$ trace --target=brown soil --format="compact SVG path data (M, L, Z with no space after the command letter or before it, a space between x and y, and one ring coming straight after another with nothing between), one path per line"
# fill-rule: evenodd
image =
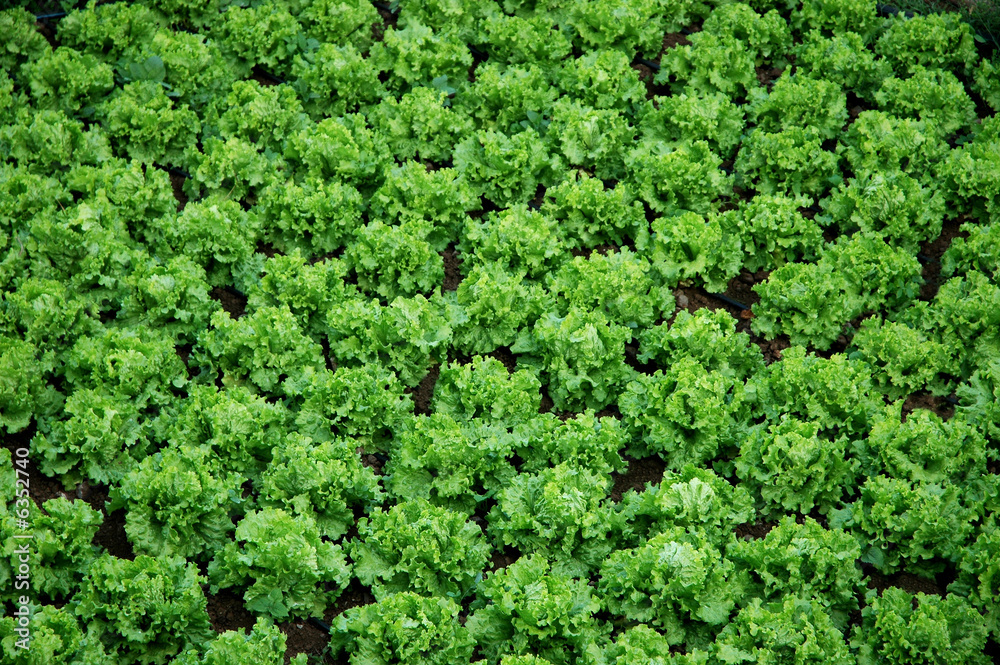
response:
M770 522L759 520L756 522L743 524L736 527L735 533L738 539L744 540L761 539L765 537L777 524L776 522Z
M784 70L776 67L762 67L756 67L756 75L760 85L766 87L769 91L773 86L774 81L780 77Z
M515 355L511 351L509 347L499 347L488 355L493 358L500 361L510 373L514 373L516 370L517 360Z
M229 589L223 589L215 594L206 594L207 600L207 609L213 629L219 633L223 632L243 629L248 630L252 628L256 620L254 615L245 609L243 598Z
M258 241L256 249L256 253L261 253L268 257L268 258L272 258L277 255L282 253L276 250L273 246L262 241Z
M279 85L280 83L275 75L263 69L259 66L255 66L252 71L251 79L255 81L262 86L267 87Z
M946 220L943 225L941 234L937 238L922 245L920 249L920 254L924 259L922 275L925 283L922 285L919 298L926 301L933 300L940 285L944 281L940 274L941 268L940 259L956 237L968 237L967 233L960 230L961 223L968 221L964 218Z
M440 364L434 364L430 368L427 374L415 388L407 388L404 392L412 396L414 403L414 412L419 415L427 415L431 413L431 404L435 385L440 372Z
M448 248L440 253L443 259L445 276L441 288L442 292L457 290L459 284L464 277L460 270L463 261L460 257L460 255L453 242Z
M522 554L510 546L502 550L494 550L491 556L488 571L494 572L510 565L518 560Z
M662 459L656 456L639 459L627 457L628 469L622 474L615 473L611 475L614 482L610 495L611 499L616 503L621 501L624 494L629 491L644 492L648 483L655 485L661 482L665 469Z
M224 310L235 320L243 316L247 302L247 298L231 289L220 287L214 287L210 292L210 297L220 302Z
M690 45L691 43L683 33L668 33L664 35L661 53L674 47Z
M651 82L656 73L652 68L647 65L639 63L641 64L633 64L631 67L639 73L640 78L645 82Z
M868 588L875 589L880 593L886 589L892 587L900 588L912 594L923 593L930 595L944 595L944 590L935 581L919 577L909 573L903 572L888 576L882 575L870 564L860 563Z
M765 281L770 273L763 270L753 273L743 268L740 273L729 282L726 289L722 294L747 306L745 309L751 308L759 302L759 296L753 289L754 286ZM745 315L738 318L750 318ZM728 305L732 312L733 305ZM742 314L742 311L736 313Z
M177 173L168 172L174 196L177 201L177 212L181 212L188 201L188 197L183 190L183 186L185 177Z
M93 544L103 547L106 552L118 558L132 560L136 557L132 545L128 539L125 529L125 509L120 509L109 514L105 513L104 521L94 538Z
M947 401L946 398L927 394L916 393L909 396L904 402L902 409L902 415L904 422L908 415L917 409L924 409L932 411L944 420L950 419L954 414L954 406Z
M384 466L382 460L377 455L370 453L366 453L363 448L358 448L357 451L361 456L362 464L367 467L372 469L376 475L383 475L383 468Z
M678 309L683 309L692 314L698 310L704 308L714 311L725 307L724 303L711 297L698 287L692 286L686 287L679 287L674 291L675 301Z
M292 658L302 653L309 655L311 661L315 658L324 663L332 663L337 662L324 656L329 640L329 634L312 623L305 620L300 620L283 624L279 624L279 628L286 637L286 644L285 661L286 665L290 662Z

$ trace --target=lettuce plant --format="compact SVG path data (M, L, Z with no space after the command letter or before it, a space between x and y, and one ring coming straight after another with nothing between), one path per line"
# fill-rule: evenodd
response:
M667 470L658 484L649 484L642 492L626 492L617 507L624 542L635 548L653 537L676 528L697 531L719 547L728 544L735 528L742 524L752 522L756 514L752 495L741 485L733 485L712 471L686 464L680 471Z
M561 161L558 156L551 154L535 129L529 127L510 136L491 129L472 133L455 146L453 159L456 170L480 193L495 204L505 208L514 204L524 204L534 197L538 186L554 184L556 174L560 171Z
M588 257L579 256L564 264L548 278L548 290L556 296L561 307L577 307L604 312L611 321L633 329L646 327L656 320L672 312L674 305L672 294L656 282L654 270L646 259L623 247L619 252L604 254L594 252Z
M401 96L398 101L389 96L372 109L373 125L385 135L390 148L399 160L414 158L444 163L451 158L454 147L472 127L470 120L461 110L457 111L448 104L447 93L436 88L423 86L414 88Z
M354 441L338 438L317 443L300 434L291 433L272 452L272 459L254 487L259 494L258 503L261 507L282 509L293 517L303 516L313 520L322 536L336 540L346 532L355 519L354 510L368 511L383 502L384 495L374 474L370 468L363 466Z
M693 212L684 212L678 215L657 217L652 223L648 254L653 268L667 285L673 285L683 280L698 279L710 292L726 291L728 281L738 274L743 258L741 250L741 239L732 226L730 216L711 214L707 219Z
M104 518L101 514L82 501L72 501L60 496L46 501L40 505L41 511L32 511L31 524L33 541L30 548L32 557L30 583L32 588L55 600L69 598L79 589L89 567L97 557L100 549L91 544ZM3 556L10 565L11 574L19 569L21 555L16 553L24 543L15 536L20 530L13 530L14 523L4 520ZM10 599L23 594L17 592L13 580L9 580ZM11 471L10 487L14 487L15 480ZM6 465L10 464L0 459L0 464ZM17 504L12 502L12 508L18 508ZM8 513L13 518L14 510ZM4 570L0 575L6 577Z
M625 176L624 165L625 152L636 132L618 109L593 109L576 100L557 100L553 107L551 122L547 129L547 139L551 141L554 149L561 152L566 162L593 174L602 179L616 179Z
M366 54L372 45L372 35L369 28L373 26L382 26L382 20L375 7L369 3L357 0L314 0L302 9L296 17L302 25L308 37L315 39L322 43L344 44L349 43Z
M459 620L460 607L453 599L441 597L423 597L409 590L384 597L380 602L352 608L337 617L332 627L331 649L336 654L348 650L350 665L389 665L395 662L425 662L431 665L463 665L470 662L476 642Z
M472 118L482 130L495 130L505 133L515 133L529 127L542 131L546 124L545 116L551 116L551 110L543 116L539 110L550 108L559 96L557 89L552 86L553 72L534 63L503 66L490 60L477 67L475 81L456 93L454 106Z
M491 549L484 539L482 530L462 513L435 506L422 499L400 502L387 511L374 512L368 517L358 521L358 537L349 543L347 549L354 563L354 574L365 584L372 587L376 598L381 599L396 593L412 591L421 595L447 597L459 602L471 592L482 575Z
M929 69L917 65L911 77L903 79L892 77L883 81L875 96L880 108L901 117L914 117L924 122L928 130L946 138L959 131L967 131L977 119L975 105L956 76L948 70Z
M30 652L19 657L18 651L24 652L17 644L23 639L17 631L17 617L9 616L0 619L0 647L3 651L0 661L4 665L23 663L34 665L59 662L71 665L110 665L120 661L114 651L108 653L96 632L88 632L75 615L71 607L58 608L53 605L36 606L31 619Z
M698 362L706 369L720 373L725 376L744 380L763 369L764 363L760 350L751 341L749 335L735 331L737 322L723 310L701 309L692 314L685 310L678 311L670 325L663 323L642 330L639 335L640 344L638 358L640 362L653 362L662 368L669 368L684 358L690 358Z
M136 551L153 556L180 556L191 560L209 558L217 550L229 542L229 535L234 529L231 517L244 512L241 488L244 478L234 473L221 470L204 448L193 447L168 447L143 460L111 490L111 510L123 507L127 508L125 530Z
M596 568L612 549L614 543L609 537L611 508L605 501L609 486L606 478L584 468L562 463L532 474L522 473L514 477L497 495L497 503L489 513L487 532L498 546L513 546L523 553L538 553L551 558L553 570L580 575Z
M302 405L295 414L295 424L301 434L311 437L315 441L320 442L346 436L380 449L393 430L408 418L413 409L412 398L404 392L405 388L394 373L377 364L361 367L338 367L335 372L321 371L306 375L302 391Z
M648 57L655 56L659 51L664 30L664 17L661 5L653 0L630 0L620 5L603 0L593 3L573 3L567 13L567 23L585 45L593 49L611 49L623 52L628 57L634 56L637 51Z
M730 157L740 142L745 123L743 107L737 105L725 94L718 92L705 93L692 86L675 95L663 97L657 96L641 107L639 125L644 141L679 143L701 139L707 140L713 152L724 157Z
M537 472L565 462L578 469L598 474L621 472L627 465L620 452L629 442L628 433L618 419L607 416L599 417L591 409L569 418L562 419L551 413L543 413L514 426L513 431L515 439L514 448L521 461L521 472Z
M599 311L570 307L564 317L550 311L537 321L531 331L523 331L511 347L512 352L526 356L519 363L543 373L548 385L548 393L557 409L566 410L580 407L596 409L604 408L615 399L617 393L632 376L633 371L624 361L624 345L632 336L630 329L611 321Z
M793 415L799 419L816 423L825 437L834 437L844 434L851 438L866 436L883 404L881 396L874 390L867 365L841 354L834 354L826 358L807 352L801 347L791 347L784 352L780 361L770 364L765 371L752 378L747 387L747 395L768 420L778 420L784 414Z
M295 379L302 376L308 367L320 368L325 366L320 345L304 334L300 325L286 305L265 307L235 320L226 312L216 312L211 319L211 327L200 336L193 355L209 377L221 377L223 385L230 386L247 385L265 393L296 393L298 389ZM263 337L257 330L268 330L269 336Z
M675 215L688 211L703 214L712 209L715 199L730 194L733 179L721 170L722 159L712 151L708 142L704 139L673 145L647 141L640 142L626 157L626 166L629 171L630 181L638 195L655 211L669 215Z
M670 644L683 644L689 647L703 645L712 638L714 632L728 623L730 615L745 593L746 577L702 532L673 527L653 537L634 549L623 549L613 552L602 565L598 585L605 609L613 614L652 625L659 629Z
M460 311L460 319L455 321L455 346L462 351L481 354L493 352L500 347L512 345L523 330L530 327L537 319L550 300L541 284L527 279L523 270L512 271L495 262L476 262L458 286L455 301Z
M900 13L893 19L874 45L875 52L891 62L896 71L905 74L913 74L919 66L951 69L964 73L977 59L974 35L969 24L961 21L955 13L932 13L910 17Z
M881 58L877 58L866 46L866 38L856 32L847 31L827 36L818 31L811 31L805 35L802 43L795 48L797 70L803 74L840 84L844 90L854 90L858 96L869 101L874 101L874 94L883 80L893 74L892 64Z
M479 211L481 203L466 180L453 168L428 169L424 164L413 160L408 160L400 166L394 166L386 172L384 182L368 201L370 219L396 224L419 220L429 222L433 229L427 238L436 252L444 250L460 231L467 220L467 212Z
M848 442L843 436L833 440L818 437L818 423L783 417L780 422L773 423L765 429L758 427L752 429L740 445L740 457L735 460L736 473L751 492L760 497L762 514L767 516L788 511L794 511L806 514L815 509L824 515L839 503L844 494L850 492L854 486L858 463L848 455Z
M404 27L387 29L383 40L372 47L370 56L374 65L381 71L390 72L388 84L390 89L404 91L409 87L428 84L442 76L457 82L466 78L468 68L473 64L472 57L465 45L453 31L443 30L437 31L417 21L412 21Z
M713 93L718 92L730 97L745 96L758 85L755 73L755 55L744 42L729 35L703 31L691 36L690 44L668 50L660 62L661 67L653 82L660 84L669 84L673 92L678 93L687 87Z
M513 453L511 437L503 426L462 425L449 415L437 414L416 416L406 423L394 437L389 461L386 467L386 487L390 495L400 500L426 499L435 504L472 513L480 502L506 485L516 472L508 460Z
M217 552L207 568L213 594L223 588L236 587L246 589L243 595L246 608L255 614L277 618L321 616L326 607L337 598L346 586L351 574L351 569L340 546L323 540L315 521L307 515L292 516L280 509L268 508L248 513L237 526L234 541L229 542Z
M898 572L903 566L925 576L931 576L944 569L948 562L957 562L974 529L973 522L977 517L972 495L966 495L956 485L915 482L886 476L872 476L861 486L859 499L834 516L834 523L850 528L867 547L862 559L886 573Z
M547 189L541 212L558 221L563 241L567 247L595 247L602 244L621 245L631 239L640 250L648 237L648 227L641 202L636 200L633 190L626 183L619 183L612 189L607 189L602 181L578 170L569 173L565 179L555 186Z
M208 643L203 655L189 649L173 661L179 665L283 665L286 648L286 636L270 620L258 618L251 630L246 633L241 629L222 632ZM306 665L307 654L301 653L291 659L291 665Z
M636 71L630 67L630 60L622 51L612 50L599 50L565 61L559 76L559 86L562 91L594 109L614 109L627 110L645 100L645 89Z
M399 296L406 297L421 293L427 296L445 278L442 257L435 252L428 241L432 228L431 224L423 220L407 221L398 226L387 226L381 222L375 221L357 229L352 242L348 244L343 258L357 276L358 285L365 291L377 294L390 302Z
M425 375L429 366L444 359L446 350L452 339L452 330L445 302L434 295L429 300L420 294L411 298L397 297L387 307L365 299L348 299L327 310L326 317L330 353L339 365L355 367L371 363L378 363L394 372L406 386L416 386Z
M523 205L515 205L499 213L492 213L480 220L469 218L464 231L463 238L458 247L466 258L464 262L472 265L491 263L498 263L512 271L525 271L529 277L537 277L566 258L559 226L556 220L541 212L533 210Z
M721 633L716 643L718 658L723 663L759 663L789 661L801 663L829 663L839 665L851 665L856 662L841 632L834 624L822 605L816 601L792 598L766 605L755 597Z
M801 523L786 515L764 538L737 541L728 551L728 557L751 572L753 592L767 602L778 602L788 597L811 600L827 611L837 627L843 630L847 624L850 613L858 608L858 595L863 588L861 568L855 563L861 556L860 546L850 533L839 529L827 529L809 516Z
M955 584L957 593L967 592L969 602L984 615L986 627L994 640L1000 633L1000 572L1000 562L993 554L1000 545L1000 532L994 519L990 517L982 526L975 540L969 547L961 560L959 578Z
M951 363L951 358L946 347L919 330L898 322L891 322L874 317L864 320L852 339L852 344L857 350L850 355L866 362L872 369L872 379L875 386L892 401L921 390L928 390L933 394L947 394L951 389L951 383L943 377Z
M738 184L750 187L763 194L785 193L797 196L802 195L818 198L841 181L840 160L836 154L823 148L822 139L813 132L798 125L775 132L769 132L759 128L747 136L734 166L735 171L739 174Z
M962 485L985 474L987 457L985 438L971 425L961 419L942 420L936 413L925 409L916 409L903 420L901 416L901 402L896 402L893 406L887 407L883 416L876 421L863 445L865 474L870 477L878 474L914 482Z
M489 47L490 59L509 65L536 64L549 69L556 67L571 52L571 44L568 37L542 15L508 15L497 11L486 16L480 23L480 39Z
M155 437L179 449L204 446L223 468L255 481L272 456L272 451L286 435L290 424L290 414L280 405L267 400L246 386L234 386L221 391L213 385L197 385L190 388L187 398L172 408L162 411L151 424Z
M167 659L183 651L203 646L213 635L206 607L206 599L201 585L204 580L196 566L179 557L151 557L139 554L134 560L120 559L104 553L92 564L74 601L74 611L87 625L86 637L99 639L109 656L119 663L145 665L166 663Z
M879 596L870 599L868 606L862 612L862 623L852 636L851 644L858 650L858 664L885 663L891 665L935 663L951 664L968 663L987 665L988 657L982 653L987 634L982 616L961 597L953 594L943 598L918 592L914 595L897 588L888 588Z
M797 127L804 129L824 140L835 138L841 131L847 119L846 94L836 83L827 80L795 75L781 76L769 92L759 89L755 90L748 111L748 120L756 124L759 130L773 133Z
M511 428L527 422L534 422L540 407L539 382L537 376L526 370L518 370L511 372L498 360L492 357L474 356L468 364L453 362L442 365L435 387L432 406L435 413L451 417L458 422L470 422L485 421Z
M385 93L384 88L378 77L379 72L370 59L364 58L357 48L350 43L328 42L320 45L316 51L307 51L295 56L290 69L291 75L296 79L295 86L303 98L303 108L317 119L355 111L361 106L370 106L378 103Z
M502 655L536 655L555 665L569 665L590 654L597 655L600 643L611 627L594 616L602 607L592 588L584 581L555 571L543 555L535 554L522 557L509 566L491 573L478 587L478 606L465 624L489 663L497 663Z
M682 469L686 464L702 465L709 463L738 440L737 433L744 423L743 402L743 385L715 371L708 370L695 360L688 357L681 357L665 370L657 370L651 375L640 374L627 384L618 402L626 426L632 434L633 441L630 451L639 456L657 454L663 459L669 469Z
M863 172L843 183L821 202L825 214L824 223L834 222L843 232L858 232L879 234L890 244L913 252L924 242L934 239L940 234L946 210L945 200L938 189L923 184L901 171Z

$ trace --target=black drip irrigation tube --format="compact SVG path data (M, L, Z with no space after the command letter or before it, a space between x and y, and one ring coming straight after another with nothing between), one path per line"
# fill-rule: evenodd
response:
M68 11L63 11L59 12L55 12L42 14L35 14L34 17L36 21L42 21L62 18L68 15ZM95 3L95 6L99 6L107 4L113 4L122 0L102 0ZM83 10L87 8L86 6L79 6L85 4L82 2L78 2L76 8L78 10Z
M876 9L877 13L886 17L895 16L901 13L908 18L913 18L915 15L913 11L909 10L901 10L892 5L881 4L877 4Z
M324 621L321 620L314 617L309 619L309 623L330 635L331 632L331 626Z
M741 311L750 309L750 307L743 303L725 295L706 291L707 295L727 304L740 309Z

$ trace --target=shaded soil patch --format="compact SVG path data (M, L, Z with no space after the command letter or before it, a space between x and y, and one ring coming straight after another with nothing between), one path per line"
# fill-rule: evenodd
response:
M954 405L948 402L945 397L940 397L924 393L916 393L907 397L902 408L902 414L904 421L908 415L917 409L924 409L932 411L944 420L950 419L954 414Z
M125 520L126 512L124 508L105 515L104 521L94 538L93 544L103 547L109 554L122 559L134 560L135 554L132 546L128 539L125 529Z
M431 412L431 406L435 385L440 372L440 365L436 364L429 369L427 374L415 388L408 388L404 391L411 396L414 402L414 413L420 415L429 415Z
M207 609L213 629L218 632L243 629L248 630L252 628L256 620L253 614L245 609L243 599L231 590L223 589L214 595L206 594L208 602Z
M941 275L941 258L956 237L967 237L968 234L960 230L961 223L968 220L959 218L945 221L943 225L941 234L936 239L923 244L918 255L923 265L922 275L924 282L920 291L920 300L931 301L936 295L939 287L944 280Z
M441 288L442 292L457 290L459 284L462 280L463 276L460 271L460 267L463 263L458 251L453 244L440 253L443 259L445 276Z
M765 537L777 524L776 522L770 522L759 520L754 523L747 523L737 526L735 530L735 534L738 539L744 540L761 539Z
M220 302L224 310L235 320L243 316L247 302L247 297L231 289L220 287L214 287L210 292L210 297Z
M620 474L616 473L612 474L613 484L610 495L611 499L616 503L621 501L625 493L631 490L637 492L644 492L648 483L655 485L661 482L665 469L663 461L657 456L637 459L626 456L628 467L625 472Z

